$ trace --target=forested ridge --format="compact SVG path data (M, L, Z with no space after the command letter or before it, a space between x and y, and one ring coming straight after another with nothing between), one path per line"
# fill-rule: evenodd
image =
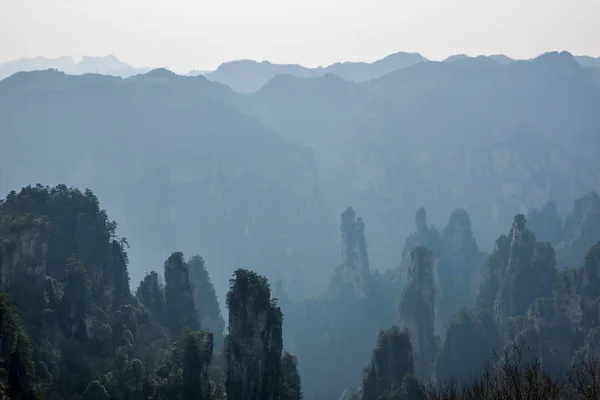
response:
M566 52L553 52L520 62L495 56L433 62L400 54L380 64L340 64L328 70L277 74L279 65L259 64L258 79L235 83L249 87L266 78L254 92L240 93L202 76L180 76L161 68L125 78L95 74L70 75L54 70L19 72L0 81L0 206L0 399L198 399L228 400L600 399L600 163L600 87L596 67ZM238 69L258 67L242 61L214 73L225 80Z

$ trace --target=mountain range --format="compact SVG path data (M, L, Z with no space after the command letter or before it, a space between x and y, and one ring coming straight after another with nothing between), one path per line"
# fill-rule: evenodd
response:
M307 78L334 74L346 80L357 82L362 82L377 78L399 69L430 60L417 53L397 52L371 63L363 62L340 62L324 67L310 68L297 64L276 64L268 61L236 60L222 63L215 71L197 70L190 71L184 75L191 76L204 75L210 80L228 85L235 91L242 93L250 93L259 89L275 76L284 74ZM84 56L80 62L76 62L70 57L47 58L41 57L20 59L0 64L0 80L20 71L26 71L54 69L70 74L76 74L95 73L123 77L128 77L150 71L152 68L136 68L120 60L112 54L104 57L96 57ZM600 68L600 57L585 56L574 56L581 66ZM511 63L515 60L504 55L478 56L486 57L503 64ZM468 58L474 58L464 54L458 54L446 58L443 62L451 62Z
M112 54L104 57L98 57L84 56L81 61L77 62L71 57L46 58L44 57L26 58L0 63L0 80L18 72L54 69L73 75L90 74L89 73L126 77L150 71L152 68L136 68L120 60Z
M277 75L252 93L239 93L226 85L213 81L215 75L181 76L162 68L125 78L96 74L75 76L54 70L15 73L0 83L0 193L37 182L92 187L135 250L130 252L132 280L137 281L175 249L203 254L221 299L234 267L254 268L274 281L281 280L292 298L322 294L339 256L339 214L351 204L363 216L368 231L370 264L376 269L385 269L401 263L403 241L413 229L415 209L425 207L432 223L441 227L455 208L464 208L472 216L474 232L484 251L513 220L515 213L541 207L550 199L555 200L558 212L564 215L577 197L600 188L600 90L598 68L587 66L567 52L551 52L529 60L508 62L504 57L460 57L442 62L418 61L414 54L390 59L416 61L388 73L384 63L378 66L381 76L367 79L365 71L376 64L338 65L338 75L330 71L317 76ZM248 87L258 85L254 78L241 82Z

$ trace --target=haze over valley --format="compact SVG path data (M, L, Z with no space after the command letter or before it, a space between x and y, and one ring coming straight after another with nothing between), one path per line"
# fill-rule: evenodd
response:
M595 399L600 391L600 57L593 15L600 13L595 3L538 5L528 0L516 15L515 4L481 6L467 0L450 5L380 4L386 12L351 1L342 9L332 4L274 4L236 5L228 15L222 5L118 4L109 0L102 9L91 3L50 5L30 0L31 9L19 4L0 5L0 33L17 39L0 47L0 399L127 400L290 400ZM498 22L501 15L514 24L510 30Z

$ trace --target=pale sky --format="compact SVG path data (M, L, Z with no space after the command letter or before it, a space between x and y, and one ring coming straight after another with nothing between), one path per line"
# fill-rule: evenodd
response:
M396 51L418 52L430 59L438 60L457 53L472 55L501 53L516 58L528 58L550 50L567 50L573 53L600 56L600 0L210 0L0 0L0 62L26 57L42 56L46 57L69 56L79 59L84 55L101 56L112 54L136 67L166 67L176 72L186 72L192 69L212 70L225 61L244 58L282 63L297 63L312 67L342 61L373 61Z

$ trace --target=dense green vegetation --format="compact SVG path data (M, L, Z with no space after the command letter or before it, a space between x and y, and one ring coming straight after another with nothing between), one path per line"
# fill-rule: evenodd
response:
M267 399L300 399L301 392L295 357L282 353L282 314L271 299L267 279L247 270L237 270L228 295L229 315L227 346L223 349L224 324L216 297L201 257L195 256L186 262L181 252L174 252L164 263L164 285L159 281L157 272L150 272L140 284L135 297L130 291L127 270L127 240L116 236L116 223L109 220L91 190L81 191L61 185L53 188L38 185L11 193L0 204L0 270L1 398L14 399L52 398L69 399L222 399L226 393L228 398ZM259 391L248 393L244 382L256 382L261 379ZM257 348L248 331L262 337L264 346ZM246 355L262 368L248 370ZM245 306L251 303L253 313L245 314ZM241 348L236 343L250 340L249 345Z

